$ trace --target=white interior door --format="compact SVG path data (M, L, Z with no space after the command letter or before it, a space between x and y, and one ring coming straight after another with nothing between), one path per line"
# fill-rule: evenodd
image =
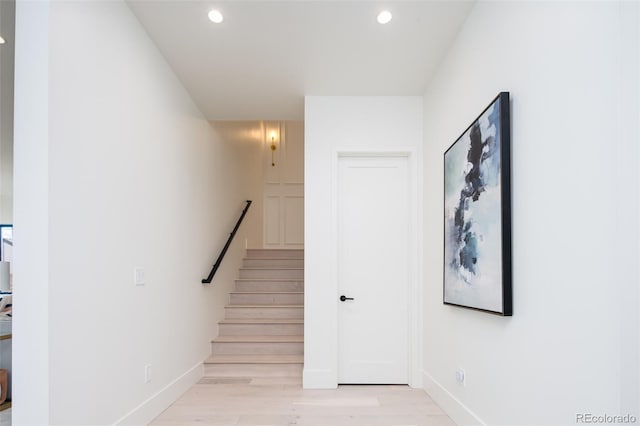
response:
M355 300L339 301L338 312L339 318L338 383L360 383L364 384L408 383L408 320L409 262L408 258L410 223L409 200L409 173L408 158L403 156L345 156L338 159L337 199L338 243L338 297L343 295Z

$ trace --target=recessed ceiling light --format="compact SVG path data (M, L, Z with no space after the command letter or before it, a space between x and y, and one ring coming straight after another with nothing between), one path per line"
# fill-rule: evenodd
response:
M215 9L213 10L212 10L208 13L208 17L212 22L217 23L222 23L224 19L224 18L221 12Z
M1 35L0 38L0 44L5 44L5 40Z
M377 19L378 23L382 24L386 24L390 22L392 18L392 14L388 10L384 10L378 14Z

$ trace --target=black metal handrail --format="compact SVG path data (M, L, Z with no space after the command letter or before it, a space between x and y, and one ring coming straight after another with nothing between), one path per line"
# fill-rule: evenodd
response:
M251 200L246 200L246 205L243 210L241 215L237 222L226 243L212 268L212 269L207 278L201 280L204 285L205 284L211 283L213 278L221 263L232 241L250 206L252 202Z

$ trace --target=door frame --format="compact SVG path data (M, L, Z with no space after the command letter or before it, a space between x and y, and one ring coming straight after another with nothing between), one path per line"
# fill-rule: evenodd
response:
M335 358L335 364L337 369L339 355L338 330L339 325L338 310L338 256L338 166L340 158L351 157L406 157L408 163L409 181L410 185L409 192L410 225L409 236L408 307L407 305L408 323L408 372L409 386L416 388L422 388L423 322L423 298L422 281L423 273L420 262L423 250L422 224L420 220L422 216L422 183L421 162L418 156L418 150L413 148L402 148L398 149L369 149L365 150L343 149L335 149L332 156L331 174L332 178L331 185L331 226L331 247L336 255L332 257L330 268L334 280L336 293L334 298L335 326L334 338ZM335 379L337 385L338 379L336 370Z

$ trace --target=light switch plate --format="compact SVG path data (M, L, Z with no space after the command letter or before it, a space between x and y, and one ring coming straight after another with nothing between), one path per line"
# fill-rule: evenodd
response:
M149 383L151 380L151 364L147 364L149 365L145 365L144 370L144 381L145 383Z
M145 272L143 268L135 268L134 271L134 282L136 286L141 286L145 285Z

